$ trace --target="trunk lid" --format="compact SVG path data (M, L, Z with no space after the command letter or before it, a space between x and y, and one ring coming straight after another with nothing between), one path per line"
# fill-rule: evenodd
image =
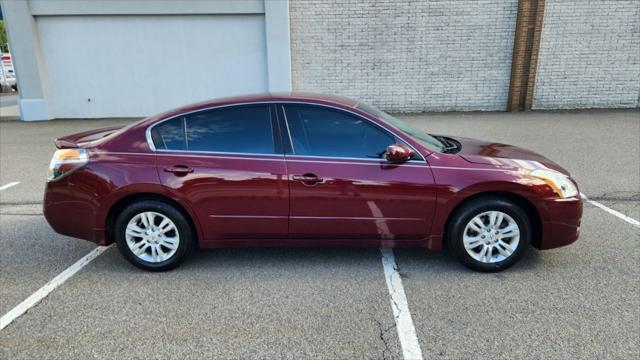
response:
M91 130L77 133L58 138L54 141L55 145L58 149L71 148L76 148L98 140L100 140L114 133L123 128L123 126L111 126L113 127L108 127Z

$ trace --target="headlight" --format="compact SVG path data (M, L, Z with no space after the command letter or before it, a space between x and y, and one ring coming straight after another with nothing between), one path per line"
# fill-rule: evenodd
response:
M85 149L79 148L72 148L70 149L60 149L55 152L49 166L48 177L48 181L55 180L83 166L88 163L89 159L88 155Z
M578 190L573 181L563 174L554 170L548 169L538 169L531 172L530 175L542 180L548 185L562 198L568 198L573 197L578 195Z

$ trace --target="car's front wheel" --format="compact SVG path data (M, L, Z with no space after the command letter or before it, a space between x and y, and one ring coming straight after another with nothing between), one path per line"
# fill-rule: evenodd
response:
M163 271L171 269L179 265L190 250L193 242L191 227L183 214L171 205L157 200L144 200L130 205L121 212L116 221L115 228L115 239L119 250L124 257L134 265L143 269L153 271Z
M474 270L484 272L492 272L501 271L513 265L525 252L529 244L531 236L531 225L527 214L516 204L508 200L497 198L481 198L466 204L455 213L448 230L448 246L452 253L466 266Z

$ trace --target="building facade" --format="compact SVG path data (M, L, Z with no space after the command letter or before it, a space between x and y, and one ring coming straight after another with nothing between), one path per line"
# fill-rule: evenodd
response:
M484 1L468 0L446 1L342 0L325 0L295 1L291 0L292 88L346 94L368 101L388 110L405 112L465 110L505 110L507 105L518 1Z
M23 120L37 120L57 118L142 117L198 100L255 92L312 91L355 97L387 110L399 112L603 108L638 108L640 100L640 0L422 0L272 0L168 1L146 0L113 1L39 0L1 0L21 93L20 107Z
M542 30L533 108L538 109L588 108L631 108L640 106L640 1L623 1L547 0Z

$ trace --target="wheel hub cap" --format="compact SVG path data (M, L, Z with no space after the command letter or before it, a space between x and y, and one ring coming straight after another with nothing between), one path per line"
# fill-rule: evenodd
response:
M142 260L149 262L156 263L165 261L169 259L176 253L180 239L177 228L173 221L166 216L156 212L144 212L136 215L129 221L126 230L126 242L129 248L134 255Z
M502 261L510 257L517 248L519 241L519 228L514 219L504 212L496 211L489 211L480 214L471 219L466 226L463 235L463 242L465 249L470 256L476 260L485 263L494 263Z

